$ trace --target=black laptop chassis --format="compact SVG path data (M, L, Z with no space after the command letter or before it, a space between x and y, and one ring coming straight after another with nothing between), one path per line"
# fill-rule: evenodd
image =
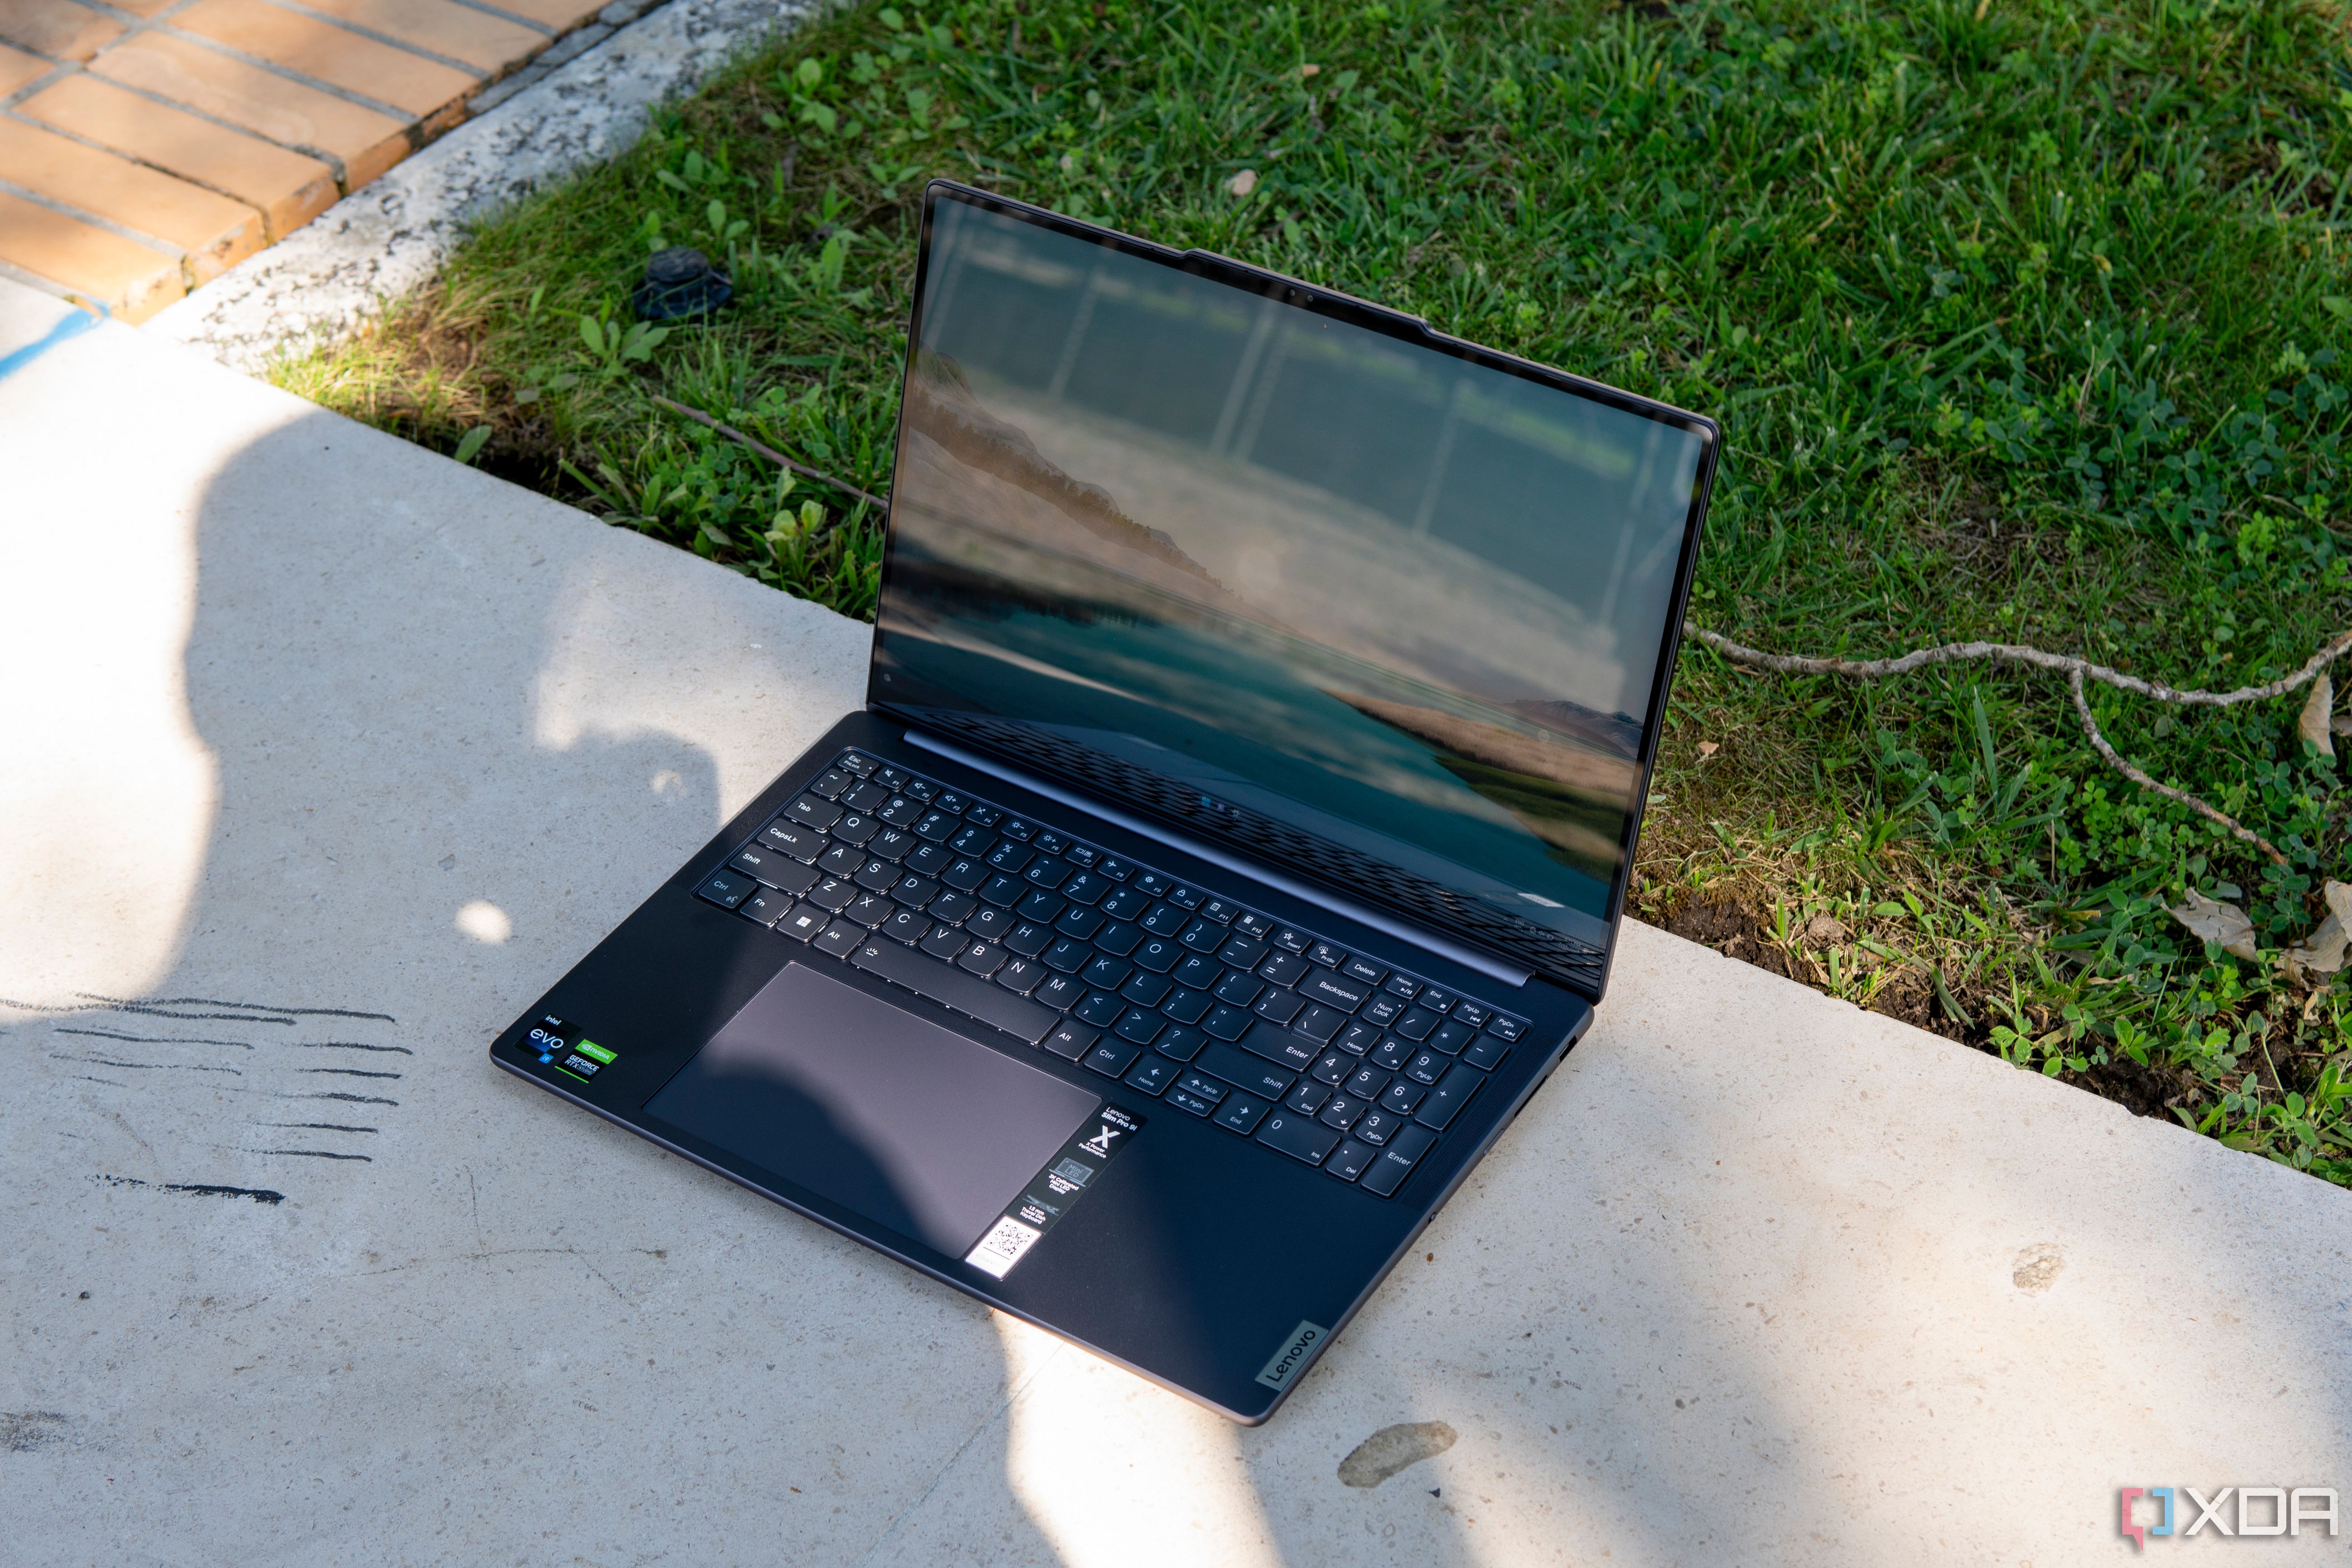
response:
M1414 1244L1421 1232L1590 1026L1588 1000L1538 976L1516 988L1321 906L1235 874L908 742L906 723L864 710L845 716L491 1045L495 1065L981 1301L1045 1329L1247 1426L1268 1419ZM1257 1142L1221 1131L696 898L694 889L849 745L1229 896L1268 915L1527 1016L1532 1026L1443 1141L1390 1199L1380 1199ZM757 992L794 959L1144 1117L1144 1129L1023 1262L1003 1280L848 1210L651 1116L646 1105ZM547 1016L563 1019L612 1055L586 1081L521 1044Z

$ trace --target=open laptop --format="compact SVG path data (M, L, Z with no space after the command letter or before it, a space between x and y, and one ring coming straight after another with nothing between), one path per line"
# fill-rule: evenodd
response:
M868 695L492 1045L495 1064L934 1278L1248 1424L1270 1416L1589 1026L1607 979L1719 437L1708 420L1433 332L1421 321L1203 252L1178 252L942 182L927 190Z

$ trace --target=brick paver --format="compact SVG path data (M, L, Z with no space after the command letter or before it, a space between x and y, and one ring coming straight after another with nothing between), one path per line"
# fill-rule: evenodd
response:
M469 100L572 29L597 21L599 0L0 0L0 272L101 302L127 320L139 321L265 244L281 237L466 116Z

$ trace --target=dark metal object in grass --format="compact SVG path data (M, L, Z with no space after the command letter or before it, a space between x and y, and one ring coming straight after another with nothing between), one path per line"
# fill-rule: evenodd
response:
M2160 784L2116 752L2098 728L2085 699L2086 679L2158 701L2182 705L2229 707L2283 696L2319 678L2330 665L2352 649L2352 629L2326 642L2296 673L2266 684L2222 692L2180 689L2133 677L2089 661L2026 646L1979 642L1943 645L1882 660L1857 661L1836 658L1767 654L1686 623L1686 633L1733 663L1784 674L1831 675L1866 680L1903 674L1928 665L1975 660L2020 663L2066 674L2073 704L2090 741L2104 760L2134 784L2183 805L2226 829L2234 837L2259 849L2284 868L2290 862L2270 841L2193 795Z
M793 472L820 482L866 503L887 515L890 508L887 500L794 460L743 433L700 412L659 395L650 395L653 402L709 428Z
M698 250L688 247L673 247L654 253L647 261L642 279L631 300L636 317L646 321L679 321L709 315L726 304L732 295L731 279Z

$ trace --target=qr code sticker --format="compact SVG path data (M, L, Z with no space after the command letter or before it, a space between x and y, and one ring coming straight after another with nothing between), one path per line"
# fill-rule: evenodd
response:
M964 1261L995 1278L1003 1279L1043 1234L1041 1230L1009 1215L1001 1218L993 1228L973 1247Z

